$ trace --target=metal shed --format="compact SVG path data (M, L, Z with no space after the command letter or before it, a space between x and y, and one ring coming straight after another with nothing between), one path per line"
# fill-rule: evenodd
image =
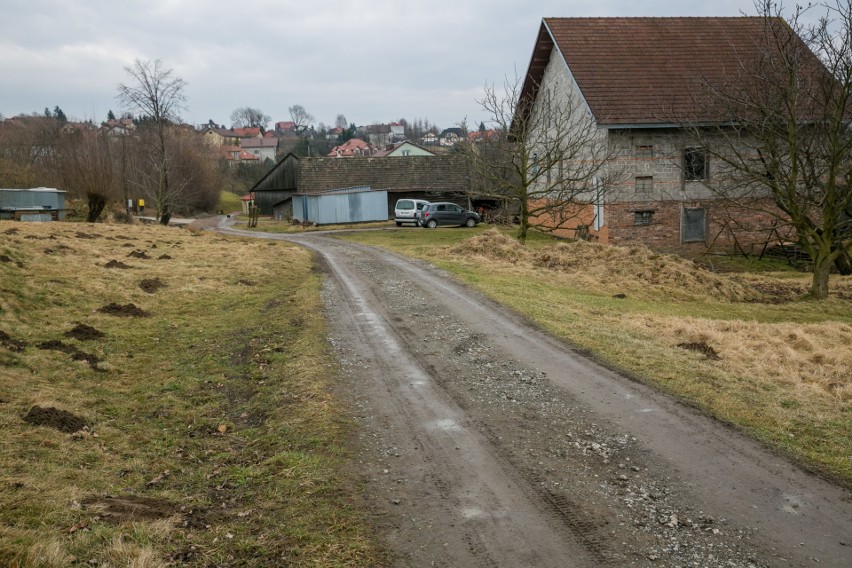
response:
M388 220L387 203L387 190L373 190L368 186L360 186L313 193L297 193L292 196L293 219L305 222L315 223L320 225L327 224L349 223Z
M65 191L52 188L39 187L26 189L12 189L0 188L0 220L42 221L61 220L65 218Z

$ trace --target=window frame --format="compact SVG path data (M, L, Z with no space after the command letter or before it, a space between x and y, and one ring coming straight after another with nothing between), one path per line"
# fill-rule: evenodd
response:
M681 243L687 243L706 242L707 236L708 221L709 217L707 208L702 206L703 207L683 207L681 211ZM696 211L701 211L703 216L701 224L701 234L700 238L687 235L687 218L690 212L694 212ZM699 226L696 222L694 226Z
M686 147L683 152L683 169L684 181L691 182L697 181L701 182L709 179L709 163L707 154L701 147ZM698 171L696 158L700 158L700 171Z

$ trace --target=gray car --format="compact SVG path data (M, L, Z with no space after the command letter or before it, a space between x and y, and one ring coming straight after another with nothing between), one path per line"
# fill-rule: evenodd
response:
M476 212L465 209L454 203L446 202L434 202L425 206L420 213L420 225L424 227L435 228L439 226L450 225L473 227L480 221L480 217Z

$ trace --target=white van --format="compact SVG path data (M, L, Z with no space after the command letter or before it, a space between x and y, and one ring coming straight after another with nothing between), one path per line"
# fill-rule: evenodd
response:
M395 215L394 219L398 227L405 223L409 223L418 224L420 213L424 206L428 205L430 201L415 199L400 199L396 202L395 209Z

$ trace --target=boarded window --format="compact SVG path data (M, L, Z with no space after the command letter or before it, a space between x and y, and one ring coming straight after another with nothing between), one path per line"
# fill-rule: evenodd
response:
M687 148L684 152L684 173L686 181L702 181L707 179L707 162L705 153L699 148Z
M637 145L635 148L636 156L640 158L650 158L654 156L654 145Z
M684 208L682 216L682 226L681 230L682 236L682 242L703 242L706 238L706 210L703 208Z
M635 190L637 194L642 195L651 195L653 188L653 176L637 176L635 179Z
M653 210L647 210L643 211L634 211L634 225L639 226L644 226L651 225L652 223L654 212Z

